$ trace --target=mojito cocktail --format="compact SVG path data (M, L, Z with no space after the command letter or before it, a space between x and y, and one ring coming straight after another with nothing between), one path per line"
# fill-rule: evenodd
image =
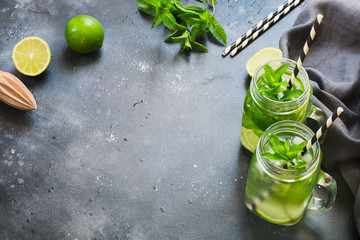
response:
M310 116L312 108L311 100L312 90L307 73L304 68L301 68L292 89L287 89L289 80L296 64L297 63L289 59L275 59L265 63L257 69L252 80L244 101L241 135L241 144L253 153L261 135L271 124L283 120L292 120L300 122L304 122L306 118Z
M336 182L327 174L320 170L320 166L322 158L322 154L318 141L309 149L303 157L300 153L308 140L312 137L313 133L310 129L303 124L293 121L282 121L274 124L265 131L261 137L255 152L252 157L249 168L248 173L245 196L245 203L248 208L257 215L270 222L283 225L292 225L296 223L301 219L307 208L322 210L327 210L331 207L336 195ZM320 184L325 178L329 186L326 186L329 192L328 199L317 199L312 196L315 184Z

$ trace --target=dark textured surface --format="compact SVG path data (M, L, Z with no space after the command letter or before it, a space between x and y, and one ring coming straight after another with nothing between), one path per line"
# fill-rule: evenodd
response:
M224 47L211 37L205 37L204 42L210 53L179 54L179 45L162 42L169 33L161 26L150 30L152 18L139 12L135 1L115 0L98 1L2 0L0 4L0 69L13 73L20 78L36 98L38 110L30 112L18 111L0 102L0 239L357 239L352 210L354 201L349 189L338 171L332 172L338 183L338 197L332 210L325 212L308 211L300 223L292 227L282 227L265 222L248 211L243 201L250 154L241 148L240 133L243 101L249 82L245 67L246 59L265 46L277 46L281 34L292 26L299 9L292 12L234 58L221 58ZM217 2L216 16L227 32L229 44L282 3L283 0L259 1L230 0ZM12 47L22 38L35 35L44 38L50 46L53 56L49 68L39 77L26 77L17 72L11 60ZM76 54L67 47L64 37L65 24L73 17L80 14L88 14L98 19L104 27L105 39L101 50L89 55ZM185 6L195 1L184 1Z

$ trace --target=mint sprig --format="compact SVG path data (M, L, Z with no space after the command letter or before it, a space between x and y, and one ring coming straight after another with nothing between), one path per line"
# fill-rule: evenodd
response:
M304 90L293 88L289 90L287 87L289 85L288 81L283 79L282 77L290 65L290 63L286 63L288 64L284 64L278 68L276 70L272 69L270 65L265 65L264 70L265 72L263 76L263 80L258 86L258 93L270 99L278 101L287 101L300 97Z
M303 168L307 164L306 162L302 160L297 158L297 156L303 149L306 145L306 141L304 141L299 144L295 144L290 141L290 139L285 140L278 138L280 137L274 134L270 134L272 135L269 135L269 143L274 153L268 152L263 153L262 156L267 159L276 161L285 160L287 163L282 168L295 169Z
M180 1L172 0L137 0L138 8L146 14L155 15L152 25L152 29L162 23L166 27L174 32L163 41L168 42L175 42L181 44L180 50L181 52L193 50L197 51L206 52L209 50L197 41L198 36L211 32L213 36L226 45L227 44L226 35L224 30L214 17L215 11L216 0L197 0L205 5L210 4L213 10L211 14L205 6L204 8L197 6L188 6L184 7Z

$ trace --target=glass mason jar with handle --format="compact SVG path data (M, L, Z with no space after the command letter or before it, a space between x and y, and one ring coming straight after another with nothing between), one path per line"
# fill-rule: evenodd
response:
M248 209L267 221L277 224L288 226L295 224L300 220L307 209L322 210L329 210L334 203L337 191L336 181L329 175L320 169L322 158L322 153L318 140L300 160L306 161L306 165L300 168L286 169L276 160L271 160L263 156L265 152L272 151L269 142L269 135L275 135L284 140L290 139L292 143L297 143L306 142L314 135L313 131L304 124L298 122L286 120L278 122L270 126L261 136L256 149L253 155L249 167L245 195L245 203ZM316 185L325 187L327 194L314 194L319 189Z
M242 122L241 133L241 142L243 146L253 153L261 135L271 124L283 120L292 120L304 123L306 119L311 118L318 122L318 127L324 124L326 120L326 115L318 108L311 104L312 88L310 84L308 75L305 69L302 66L297 76L294 86L303 91L301 95L293 99L285 101L275 100L269 98L263 95L259 89L259 84L264 81L265 73L265 66L269 64L274 70L285 64L290 64L281 79L288 81L296 65L295 61L283 58L281 59L274 59L267 62L258 67L251 81L250 86L245 98L244 102Z

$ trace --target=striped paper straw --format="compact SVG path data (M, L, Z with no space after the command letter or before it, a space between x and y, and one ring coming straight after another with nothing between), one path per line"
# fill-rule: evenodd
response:
M254 26L250 29L243 35L239 38L233 43L225 49L222 53L223 56L225 56L232 50L236 47L240 45L245 39L250 37L254 32L258 30L264 25L272 19L273 19L273 17L280 13L287 7L291 5L295 0L288 0L281 5L275 10L272 12L265 18L259 22ZM300 0L302 1L304 0Z
M293 72L290 79L288 89L291 89L296 79L298 72L299 74L299 69L301 69L301 67L306 56L309 50L309 47L313 40L316 34L318 28L322 21L324 15L318 14L316 19L311 29L310 34L307 39L304 46L300 56L299 57L297 63Z
M336 118L340 116L340 114L345 110L341 107L338 107L335 113L334 111L333 114L328 118L326 122L323 126L319 128L315 135L309 140L307 144L303 149L304 150L300 153L302 157L303 156L306 155L305 154L312 146L323 134L332 124L335 120Z
M301 2L304 0L296 0L294 3L288 6L281 12L275 16L269 21L263 25L264 26L255 32L249 37L242 41L242 43L235 47L230 53L231 56L234 56L243 49L249 44L255 40L255 39L266 31L276 23L283 17L286 15L293 9Z

